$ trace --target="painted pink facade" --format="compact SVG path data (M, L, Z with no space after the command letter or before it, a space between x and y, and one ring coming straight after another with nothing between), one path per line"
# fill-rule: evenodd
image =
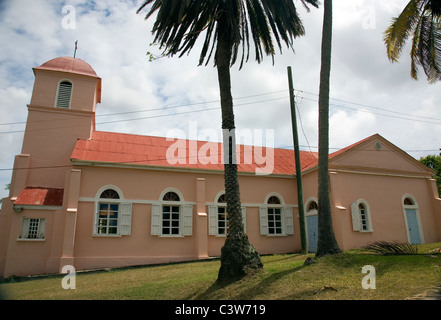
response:
M101 96L101 80L90 65L79 59L63 57L51 60L34 69L35 81L21 154L16 155L9 198L3 200L0 216L0 277L53 273L59 273L64 265L73 265L77 270L150 264L201 259L218 256L225 240L228 221L225 213L223 171L219 144L200 141L170 141L165 138L95 131L95 112ZM330 155L331 203L335 235L342 250L356 248L375 240L396 240L413 243L441 241L441 201L438 197L432 171L376 133L355 144ZM239 176L244 226L250 241L261 254L296 252L301 248L294 160L293 150L267 148L264 153L274 155L267 163L242 161L257 149L250 146L240 146ZM308 246L313 252L316 244L317 162L315 153L301 151ZM173 163L167 162L169 150L185 155ZM194 161L193 155L202 150L207 161ZM270 161L271 172L264 171Z

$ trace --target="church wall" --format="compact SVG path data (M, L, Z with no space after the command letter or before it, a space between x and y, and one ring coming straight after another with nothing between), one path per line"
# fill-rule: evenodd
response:
M225 236L208 235L207 226L201 226L196 219L202 219L197 211L196 181L202 178L205 182L205 213L208 213L208 206L213 204L217 195L224 190L223 173L189 173L134 169L87 167L81 167L81 184L75 241L74 260L77 267L81 269L129 265L160 263L175 261L191 260L201 258L198 253L199 240L207 244L207 256L220 256L220 250L225 240ZM250 242L261 254L295 252L300 250L300 233L297 216L296 199L297 195L293 179L260 177L254 176L239 176L242 204L246 209L246 229ZM160 202L161 193L168 188L173 188L181 193L185 203L193 204L193 232L191 236L178 237L158 236L151 234L152 205ZM110 236L94 235L94 216L97 201L95 198L103 186L115 187L123 193L124 201L132 202L132 215L131 234L126 236ZM294 235L282 236L260 236L259 215L259 206L263 205L267 196L273 192L279 193L287 205L293 206ZM199 220L206 224L208 220Z
M331 176L331 193L333 201L333 215L335 227L341 249L349 249L361 247L372 241L392 241L409 242L405 214L403 207L404 198L408 196L415 200L420 224L421 241L426 243L439 241L440 237L434 213L436 209L433 205L429 188L429 179L401 176L355 173L333 172ZM370 217L369 231L353 231L352 204L360 200L367 205Z

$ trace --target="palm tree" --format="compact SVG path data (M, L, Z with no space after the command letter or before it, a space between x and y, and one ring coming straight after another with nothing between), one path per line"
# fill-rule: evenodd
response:
M441 79L441 0L410 0L399 16L393 19L393 22L385 32L384 41L386 45L388 58L392 62L397 62L408 38L412 33L411 60L411 77L418 80L418 66L422 67L426 75L429 82L433 83Z
M241 50L240 69L249 58L250 36L253 40L256 60L260 63L264 55L272 56L274 62L275 49L274 40L281 52L283 42L292 49L294 38L305 34L303 25L297 13L293 0L146 0L137 11L137 14L148 5L153 4L144 18L147 19L157 12L156 20L152 31L155 35L154 42L164 48L164 55L171 56L180 53L179 57L190 52L200 35L204 32L205 36L198 65L207 64L214 52L214 64L217 69L220 92L224 151L225 158L224 173L225 191L229 221L229 232L221 253L221 265L218 276L218 282L227 282L245 276L250 271L263 268L259 254L249 242L243 228L237 167L234 156L235 144L235 126L231 88L230 68L236 61ZM308 10L308 4L318 8L318 0L300 0Z
M333 230L330 201L329 176L328 164L329 156L329 101L330 79L332 41L332 0L324 0L324 15L322 35L321 60L319 99L319 148L318 171L318 199L319 203L318 218L318 239L316 256L321 256L329 254L333 254L341 252L336 241Z

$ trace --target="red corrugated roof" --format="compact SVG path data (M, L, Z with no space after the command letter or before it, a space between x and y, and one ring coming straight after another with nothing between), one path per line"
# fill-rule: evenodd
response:
M27 187L22 190L20 194L17 198L14 203L16 205L25 205L48 206L62 206L64 189L55 188L33 187Z
M184 140L178 141L173 139L169 141L164 137L146 136L107 132L95 131L89 140L78 140L71 157L75 161L98 162L172 167L214 170L223 170L221 154L222 150L222 143L212 142ZM240 145L240 157L238 163L238 172L255 172L260 168L264 173L285 174L295 174L294 150L275 148L263 148ZM300 151L302 170L310 168L317 164L317 152ZM179 146L185 147L184 153L180 153ZM274 163L272 158L269 153L274 153ZM259 156L262 157L259 162Z

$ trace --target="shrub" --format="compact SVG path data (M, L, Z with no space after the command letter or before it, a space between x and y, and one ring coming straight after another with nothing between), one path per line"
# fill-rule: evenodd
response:
M409 255L418 254L418 250L416 246L410 244L397 241L387 242L389 241L374 241L376 242L371 242L361 248L366 251L383 255Z

